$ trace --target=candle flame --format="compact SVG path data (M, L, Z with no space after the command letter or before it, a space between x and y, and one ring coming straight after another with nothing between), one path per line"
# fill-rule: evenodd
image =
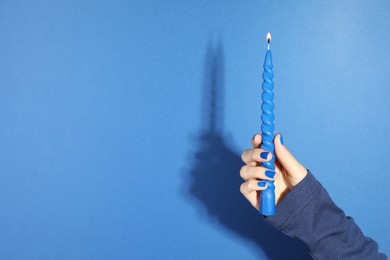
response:
M271 36L270 32L268 32L266 38L269 45L271 41Z

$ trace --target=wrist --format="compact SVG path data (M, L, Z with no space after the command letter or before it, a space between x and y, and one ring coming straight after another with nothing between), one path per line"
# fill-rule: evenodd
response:
M308 204L312 201L315 195L319 193L322 187L321 185L310 172L309 170L306 170L306 174L304 178L291 190L282 197L276 207L276 214L273 216L265 218L267 222L279 230L283 230L289 223L291 219L295 218L298 213Z

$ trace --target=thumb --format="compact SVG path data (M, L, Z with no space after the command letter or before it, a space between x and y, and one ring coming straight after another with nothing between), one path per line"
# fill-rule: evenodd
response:
M287 175L286 177L288 177L292 185L295 186L307 175L307 171L305 167L300 164L283 144L283 140L281 134L279 134L275 136L274 142L276 159L278 160Z

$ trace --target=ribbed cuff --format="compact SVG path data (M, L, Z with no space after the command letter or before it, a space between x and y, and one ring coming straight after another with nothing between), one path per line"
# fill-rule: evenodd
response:
M319 193L322 187L320 183L314 177L308 169L308 172L304 179L285 196L282 200L276 207L276 215L272 216L265 217L265 221L277 229L282 230L290 223L301 210L305 208L307 204L311 202L315 196L315 195Z

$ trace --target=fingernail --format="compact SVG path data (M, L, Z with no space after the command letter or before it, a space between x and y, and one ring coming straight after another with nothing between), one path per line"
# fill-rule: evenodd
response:
M282 135L280 133L280 142L283 146L284 144L284 143Z
M261 158L263 159L267 159L269 152L262 152L260 155Z
M258 185L260 187L265 187L267 183L265 182L258 182L257 186Z
M274 178L274 177L276 173L272 171L267 170L266 172L265 170L265 175L270 178Z
M257 135L256 133L254 136L253 134L252 140L254 140Z

